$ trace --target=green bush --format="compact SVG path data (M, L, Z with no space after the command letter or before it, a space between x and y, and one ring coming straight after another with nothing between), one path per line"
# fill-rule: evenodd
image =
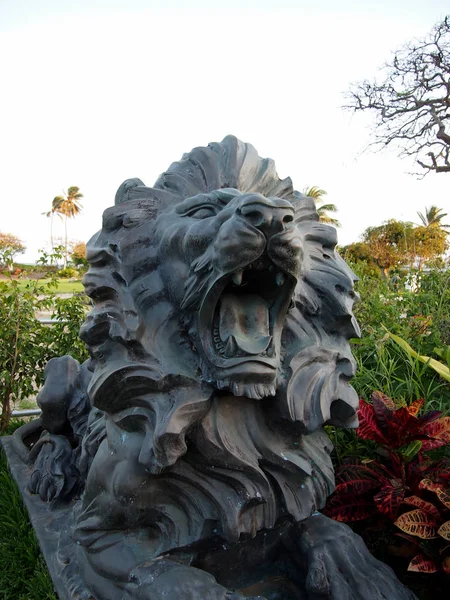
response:
M79 277L79 273L78 270L72 267L68 267L61 269L56 273L57 277L62 278L74 278Z
M442 360L439 350L450 344L450 272L437 268L425 273L399 273L389 281L360 262L352 267L360 279L355 286L361 298L354 311L361 328L361 339L352 341L352 351L357 362L357 371L352 383L361 399L369 400L376 389L406 405L423 397L426 410L439 410L446 414L450 412L450 385L428 366L416 358L405 353L387 334L386 329L404 339L419 353ZM375 450L371 441L359 439L354 431L326 427L335 447L333 458L337 467L346 457L359 456L373 457ZM443 452L450 457L450 446Z
M0 432L5 430L8 426L12 409L14 404L34 394L43 382L43 370L49 359L69 353L78 360L83 361L87 356L87 351L78 336L78 331L84 319L88 305L84 295L79 295L66 299L57 298L54 293L58 281L54 277L44 283L39 280L28 280L24 286L20 284L20 280L10 278L6 281L0 281L0 373ZM53 318L62 320L52 328L41 323L35 315L40 311L51 312ZM41 259L46 262L47 257Z
M357 374L353 382L355 388L361 397L368 399L373 390L379 390L391 397L410 401L420 398L426 399L427 407L447 411L450 407L450 386L424 364L412 357L408 357L386 334L386 329L404 339L420 354L437 357L434 349L450 345L450 271L435 269L427 273L416 273L400 274L388 281L363 274L356 287L362 299L355 307L355 314L361 326L362 338L354 341L353 352L358 364ZM361 274L361 267L357 264L354 269Z
M41 277L45 275L55 274L58 269L57 265L44 264L40 263L37 265L32 265L20 263L14 263L14 269L20 269L22 275L29 276L35 275Z

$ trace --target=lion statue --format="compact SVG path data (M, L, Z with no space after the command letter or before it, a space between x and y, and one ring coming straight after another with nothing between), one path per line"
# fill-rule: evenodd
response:
M356 426L358 398L350 384L355 368L348 341L360 333L353 314L355 276L336 251L336 229L319 221L314 200L294 190L290 179L279 180L272 160L260 158L252 146L229 136L221 142L192 150L161 175L152 189L137 179L127 180L116 193L115 205L104 212L102 229L86 245L90 267L83 284L94 305L80 331L92 358L81 366L68 356L49 362L46 383L40 394L42 436L32 450L34 467L29 489L45 500L75 496L73 538L78 573L96 600L235 600L243 598L275 599L401 600L415 597L396 580L390 568L375 560L352 530L319 514L334 486L330 441L323 425Z

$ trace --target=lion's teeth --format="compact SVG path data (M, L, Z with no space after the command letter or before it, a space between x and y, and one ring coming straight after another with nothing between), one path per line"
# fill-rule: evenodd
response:
M238 286L240 286L242 283L243 276L243 272L242 270L233 274L232 279L233 282Z
M235 356L238 350L238 347L235 339L233 335L230 335L228 339L227 343L225 347L225 355L230 358Z
M285 281L285 277L283 273L279 271L276 275L276 282L277 286L281 286L283 285Z

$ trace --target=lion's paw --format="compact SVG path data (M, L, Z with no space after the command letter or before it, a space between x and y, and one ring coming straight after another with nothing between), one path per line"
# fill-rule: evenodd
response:
M320 515L316 515L307 520L301 527L302 536L299 544L301 558L306 574L306 589L308 600L417 600L415 595L401 584L390 567L374 558L365 545L361 537L357 535L347 526Z
M33 448L30 455L35 458L34 467L28 486L30 492L34 494L39 494L42 501L49 502L57 498L69 494L76 484L78 473L73 461L71 445L65 437L57 435L47 434L40 438Z
M220 585L211 574L199 569L192 567L161 557L138 567L131 573L124 600L165 600L169 599L186 600L266 600L262 597L246 598L239 593L233 592Z

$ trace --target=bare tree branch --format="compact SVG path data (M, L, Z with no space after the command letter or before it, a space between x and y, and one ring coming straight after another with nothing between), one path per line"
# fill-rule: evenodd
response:
M450 133L448 124L450 120L450 15L437 24L426 38L421 40L414 40L396 52L392 60L383 67L384 80L371 82L365 80L352 86L347 94L348 104L344 107L354 112L367 111L374 115L373 138L368 146L380 149L392 144L397 145L399 156L408 157L414 156L418 164L427 172L450 172L449 152L450 148ZM431 159L426 161L425 155Z

